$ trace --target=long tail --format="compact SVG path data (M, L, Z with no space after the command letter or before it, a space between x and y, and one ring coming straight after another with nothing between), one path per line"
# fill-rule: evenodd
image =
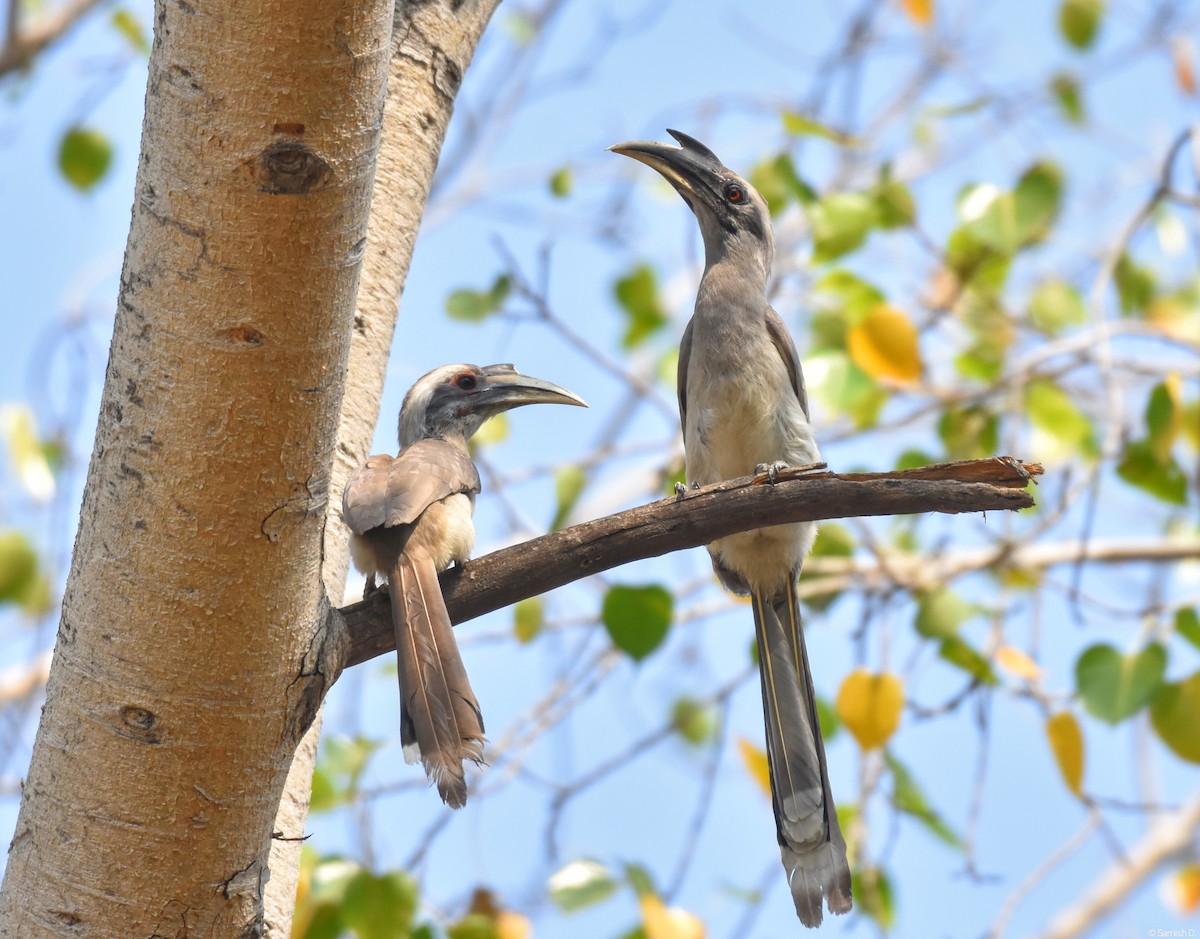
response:
M773 806L782 858L799 920L809 928L822 923L822 896L832 913L843 914L851 909L851 877L829 781L812 680L794 584L790 578L785 589L775 596L752 595L757 638Z
M401 706L401 740L408 763L420 759L428 776L433 779L444 802L453 808L461 808L468 799L462 760L482 761L485 738L481 712L460 655L438 581L438 573L432 559L419 550L402 553L389 583L397 651Z

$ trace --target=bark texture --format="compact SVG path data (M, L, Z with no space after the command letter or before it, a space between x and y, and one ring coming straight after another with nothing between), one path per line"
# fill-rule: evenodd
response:
M158 2L135 199L100 418L44 709L0 897L0 931L6 936L252 936L260 932L272 826L292 755L326 689L328 674L310 652L328 607L320 580L321 540L385 88L391 4L377 0L303 0L289 5Z
M397 319L398 308L423 213L459 86L498 0L423 2L398 1L392 25L388 88L364 262L349 354L345 397L338 431L325 530L323 578L328 594L337 605L343 596L348 563L348 532L340 517L341 494L349 474L369 455ZM266 900L266 934L281 939L289 934L320 723L317 719L296 754L275 827L285 837L273 842Z

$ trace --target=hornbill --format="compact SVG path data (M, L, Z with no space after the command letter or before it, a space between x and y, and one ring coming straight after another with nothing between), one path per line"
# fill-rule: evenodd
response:
M343 516L352 533L351 551L356 567L368 574L367 591L374 590L376 573L386 576L397 648L401 736L406 762L421 760L443 799L451 808L462 808L468 798L462 760L482 761L485 728L459 652L438 581L439 572L468 558L474 542L473 501L482 484L469 454L468 440L488 418L512 408L539 402L586 406L580 397L554 384L518 373L510 364L489 365L451 364L430 371L414 384L404 398L398 421L399 454L372 456L350 476L343 494Z
M769 304L765 293L774 255L774 237L766 201L749 183L724 166L712 151L691 136L669 129L681 147L641 141L617 144L609 149L646 164L666 178L693 211L703 236L706 260L693 315L684 332L680 348L677 382L688 484L700 486L765 470L773 481L781 468L818 462L818 448L810 426L806 393L798 354L782 320ZM816 533L815 522L774 526L719 539L708 546L716 575L728 590L751 598L756 630L773 807L781 853L798 916L806 927L822 921L822 896L833 914L851 909L851 877L831 791L795 585Z

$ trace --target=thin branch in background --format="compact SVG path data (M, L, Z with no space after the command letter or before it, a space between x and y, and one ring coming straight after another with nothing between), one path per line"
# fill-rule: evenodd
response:
M985 939L998 939L1004 932L1015 911L1031 892L1039 886L1049 875L1055 869L1083 846L1096 828L1099 818L1098 813L1090 812L1081 827L1062 845L1052 853L1027 876L1003 904L992 926L985 935Z
M1051 922L1047 929L1038 935L1038 939L1075 939L1088 933L1123 902L1163 865L1192 851L1194 841L1200 831L1200 798L1194 797L1172 814L1161 816L1153 822L1143 839L1128 852L1125 860L1116 862L1087 888L1077 902L1061 911Z
M6 19L6 32L3 46L0 50L0 77L28 66L43 51L69 34L99 2L99 0L74 0L56 11L43 14L34 23L22 26L20 12L22 0L9 0Z

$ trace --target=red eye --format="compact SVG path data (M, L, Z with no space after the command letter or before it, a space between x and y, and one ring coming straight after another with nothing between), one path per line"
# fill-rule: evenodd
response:
M477 385L477 380L475 376L469 373L461 373L454 378L452 383L457 387L463 390L469 391L475 389Z
M746 197L745 191L742 187L735 183L731 183L726 186L724 191L725 197L730 203L739 204L745 201Z

